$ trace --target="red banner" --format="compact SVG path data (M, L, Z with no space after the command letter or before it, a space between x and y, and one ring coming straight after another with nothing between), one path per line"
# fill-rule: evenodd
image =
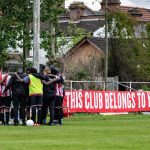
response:
M65 92L65 96L63 106L69 110L69 112L90 112L94 113L99 112L129 112L146 111L150 111L150 92L133 92L109 91L83 91L77 90L75 91L67 91Z

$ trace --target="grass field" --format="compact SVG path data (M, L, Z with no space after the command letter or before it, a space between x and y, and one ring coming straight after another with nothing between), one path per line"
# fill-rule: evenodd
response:
M35 127L17 126L19 127L13 126L0 126L0 150L150 150L150 115L126 115L112 116L90 115L76 115L69 118L64 118L64 126L45 126Z

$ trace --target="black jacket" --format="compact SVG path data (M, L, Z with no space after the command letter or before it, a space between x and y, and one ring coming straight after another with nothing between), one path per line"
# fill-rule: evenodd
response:
M48 85L43 84L43 94L45 95L54 96L55 94L55 82L52 83ZM46 81L49 81L53 79L53 77L50 77L48 75Z
M28 92L27 94L28 91L28 88L26 84L22 82L20 82L16 76L17 75L12 75L12 76L9 81L8 84L4 90L4 92L7 91L11 86L12 92L12 94L15 95L22 95L27 96ZM18 74L20 78L24 79L23 78L27 75L23 74Z
M58 83L59 85L59 83L63 84L64 82L63 76L62 78L60 75L60 79L57 80L57 81L50 83L52 84L46 85L44 83L43 88L43 94L52 96L56 95L56 84ZM47 80L45 81L49 81L53 79L53 77L47 77Z

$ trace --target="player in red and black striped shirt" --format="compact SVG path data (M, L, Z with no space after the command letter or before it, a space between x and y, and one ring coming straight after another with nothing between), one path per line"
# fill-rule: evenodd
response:
M3 68L3 73L0 74L0 116L2 123L2 124L7 125L9 125L9 113L11 101L11 90L9 89L8 88L7 92L3 92L9 81L11 77L8 73L8 68L6 67Z

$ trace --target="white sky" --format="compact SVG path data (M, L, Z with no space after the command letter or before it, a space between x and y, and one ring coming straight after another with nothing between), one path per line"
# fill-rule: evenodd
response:
M121 5L128 6L141 7L150 9L150 0L121 0ZM67 8L70 4L71 3L75 1L80 1L84 2L87 6L94 10L96 10L96 11L100 9L100 4L101 3L97 2L102 0L66 0L65 3L65 4Z

